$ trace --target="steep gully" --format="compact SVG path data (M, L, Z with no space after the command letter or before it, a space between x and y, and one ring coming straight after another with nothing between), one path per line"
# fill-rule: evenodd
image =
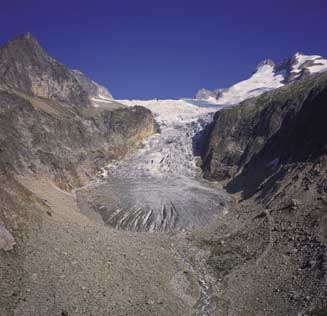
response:
M204 101L185 100L155 101L120 101L128 105L139 104L151 109L156 116L160 131L147 139L139 150L122 160L116 161L103 168L97 181L75 191L76 198L81 212L87 215L96 213L98 220L116 229L145 232L159 232L176 233L182 236L190 230L199 227L207 225L220 214L227 211L230 198L216 183L208 182L201 177L201 170L196 164L196 156L199 150L198 143L203 127L210 122L213 112L220 108L216 105ZM197 276L200 292L199 301L194 305L195 315L214 315L216 308L212 292L212 283L206 267L206 253L189 245L185 238L180 238L179 244L176 248L176 256L179 261Z

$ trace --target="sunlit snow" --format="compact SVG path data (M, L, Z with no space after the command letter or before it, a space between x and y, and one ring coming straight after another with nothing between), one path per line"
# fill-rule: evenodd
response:
M264 92L283 86L283 80L285 79L282 73L275 73L273 66L269 65L263 65L248 79L240 82L232 86L224 92L217 102L222 105L230 105L237 104L246 99L258 96Z
M205 89L199 90L201 97L209 101L215 102L221 105L235 105L249 98L256 97L263 93L283 86L288 83L301 78L304 71L308 74L312 74L320 72L327 71L327 60L318 55L305 55L300 53L296 53L293 58L285 61L281 65L276 65L272 62L268 63L264 62L259 66L254 74L247 79L239 82L226 89L219 89L212 91Z
M152 100L115 100L118 102L128 106L140 105L145 107L149 109L153 112L156 117L157 121L161 123L174 123L181 122L185 123L190 122L198 119L202 115L215 111L220 108L216 100L214 102L191 99L181 99L173 100L175 99L159 100L154 99Z
M296 74L300 74L304 69L307 69L311 74L327 70L327 60L318 55L304 55L300 53L296 53L295 56L296 63L293 66L291 72Z

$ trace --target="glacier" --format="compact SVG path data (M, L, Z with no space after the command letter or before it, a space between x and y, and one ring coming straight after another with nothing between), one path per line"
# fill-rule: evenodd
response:
M85 194L79 193L79 204L82 211L87 213L89 208L101 215L103 222L117 229L136 231L159 232L184 231L207 225L215 218L226 211L230 199L220 186L216 183L207 181L201 177L201 170L197 165L198 155L197 140L203 129L211 120L213 113L223 107L211 102L188 99L178 100L115 100L127 106L141 105L151 110L154 114L160 128L160 132L153 135L144 141L140 149L123 159L112 162L102 170L103 180ZM101 203L99 203L99 196L101 196Z

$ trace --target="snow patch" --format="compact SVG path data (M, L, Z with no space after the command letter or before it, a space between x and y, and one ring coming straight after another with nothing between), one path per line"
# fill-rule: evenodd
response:
M296 77L299 77L301 72L304 70L308 70L311 74L319 72L326 71L327 69L327 60L318 55L305 55L298 53L296 53L294 59L295 57L296 62L293 66L291 72L291 73L299 75ZM304 65L309 62L311 62L311 65Z
M301 78L303 71L305 71L311 74L320 72L327 71L327 60L318 55L305 55L300 53L296 53L293 58L285 61L281 64L277 65L276 66L272 60L267 60L259 64L255 73L249 78L237 83L226 89L217 89L212 91L205 89L200 89L196 95L197 98L222 105L235 105L247 99L259 96L260 95L265 92L281 87L290 82Z
M166 124L179 123L186 123L191 122L197 120L200 116L216 111L222 107L218 105L216 100L209 100L181 99L176 100L172 99L164 100L158 100L154 99L152 100L115 100L118 102L123 104L127 106L131 106L140 105L145 107L152 111L156 115L156 120L160 123Z
M263 93L270 90L278 88L284 85L283 82L285 78L284 72L275 73L273 66L266 64L258 68L257 72L256 72L248 79L240 82L234 85L221 94L223 95L215 102L217 102L222 105L234 105L239 103L246 99L258 96Z

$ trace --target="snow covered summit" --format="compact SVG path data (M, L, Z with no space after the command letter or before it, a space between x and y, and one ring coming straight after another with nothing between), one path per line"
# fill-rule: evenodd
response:
M318 55L305 55L301 53L296 53L292 58L288 59L281 63L276 65L272 60L266 60L258 64L256 71L247 79L237 83L226 89L219 89L212 91L205 89L199 90L195 96L196 99L209 100L217 103L221 105L230 105L237 104L246 99L255 97L267 91L275 89L285 85L291 82L312 74L320 72L327 71L327 60Z
M291 66L289 70L289 76L288 81L291 81L299 79L304 75L307 75L325 71L327 70L327 60L322 57L318 55L302 55L304 54L297 52L291 60Z

